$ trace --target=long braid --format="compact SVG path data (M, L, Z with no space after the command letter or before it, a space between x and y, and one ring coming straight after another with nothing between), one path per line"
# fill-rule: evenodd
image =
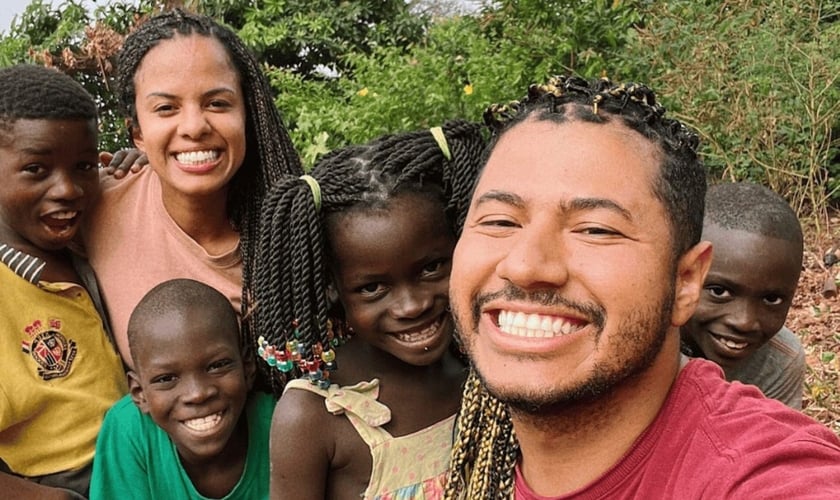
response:
M314 352L319 345L325 352L335 348L343 331L340 311L331 311L327 294L330 247L325 235L330 223L338 215L349 211L386 208L391 199L402 193L418 193L439 199L444 207L458 207L461 202L454 197L464 197L476 176L485 142L482 125L454 120L441 128L453 157L448 161L429 130L384 136L366 145L351 146L334 151L323 157L310 173L320 186L320 207L316 208L312 188L306 180L287 176L276 183L267 196L262 211L262 222L254 278L256 305L253 317L255 342L266 360L268 347L273 354L292 345L298 349L296 357L290 348L278 364L276 359L260 364L262 374L269 377L273 391L279 395L289 378L308 374L303 361L317 361L317 367L328 371L336 368L334 360L330 366ZM460 215L453 212L450 218L453 231ZM286 363L287 356L298 358L293 367Z
M654 93L646 86L638 84L616 84L607 79L590 80L574 77L552 77L546 84L530 86L526 97L519 101L489 107L485 114L485 122L493 132L490 144L484 155L489 156L503 134L517 124L529 119L548 120L558 123L574 120L603 124L616 119L636 131L661 148L663 155L659 177L654 184L654 192L663 203L669 216L675 244L672 252L674 259L699 241L702 228L705 187L705 171L697 152L698 136L678 121L664 117L665 109L657 103ZM509 411L505 405L489 393L474 369L470 375L463 394L445 499L492 499L511 498L514 486L515 470L519 452Z
M242 314L246 319L252 306L253 288L252 283L254 255L258 238L260 208L270 186L286 175L301 175L303 171L289 135L274 102L271 87L257 60L234 32L209 17L175 9L149 18L127 37L118 57L118 69L116 80L119 102L131 128L138 126L134 77L145 55L162 41L178 36L197 35L211 37L219 41L228 53L231 62L238 72L244 98L246 121L246 154L242 165L231 180L227 201L227 210L232 223L240 235L240 246L243 262ZM251 324L247 320L243 322L243 331L247 333Z

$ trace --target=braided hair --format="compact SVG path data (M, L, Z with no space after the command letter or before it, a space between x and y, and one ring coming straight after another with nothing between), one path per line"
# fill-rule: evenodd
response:
M247 316L253 294L251 283L253 271L253 254L259 226L258 219L259 209L269 187L285 174L300 175L303 171L287 130L274 103L271 88L256 59L234 32L209 17L175 9L151 17L127 37L118 55L116 83L119 102L124 114L129 120L129 127L137 126L135 75L145 55L160 42L178 36L199 35L217 39L225 49L240 78L246 110L246 154L242 165L231 180L227 206L231 221L240 234L240 245L243 261L243 283L242 312ZM248 330L249 322L243 321L243 329Z
M461 121L449 121L441 129L452 158L447 158L432 132L426 130L384 136L370 143L335 150L321 159L312 170L310 179L287 176L272 187L264 204L254 281L256 304L253 314L252 340L267 363L260 363L261 376L269 378L274 394L280 395L287 380L302 375L318 376L335 368L333 347L337 347L341 334L340 322L341 312L333 310L327 297L329 246L326 235L331 218L349 211L387 208L390 199L404 193L417 193L443 203L454 233L459 233L485 144L482 127L478 124ZM320 208L313 195L313 187L308 182L316 182L320 191Z
M97 121L97 109L94 99L79 83L69 76L57 70L35 65L22 64L0 69L0 130L8 130L19 119L42 119L59 120L76 119Z
M578 77L558 76L550 79L545 85L531 85L526 96L520 101L489 107L484 115L485 121L493 133L485 157L489 156L503 134L517 124L530 119L564 123L575 120L601 124L616 120L641 134L660 148L661 160L659 175L654 181L653 192L666 208L671 227L673 267L681 255L699 241L702 231L704 203L706 188L705 170L697 153L699 142L697 135L678 121L664 117L665 109L658 104L652 90L642 84L616 84L607 79L587 80ZM449 474L444 499L492 499L513 498L515 468L519 451L508 409L488 391L472 365L463 396Z

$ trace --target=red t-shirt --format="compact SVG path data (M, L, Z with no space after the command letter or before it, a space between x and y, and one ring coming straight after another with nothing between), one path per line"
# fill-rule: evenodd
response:
M775 400L765 398L756 387L723 381L721 369L713 363L699 359L690 361L679 374L657 418L617 463L595 482L573 493L558 497L541 497L529 489L517 466L514 497L518 500L593 499L770 499L840 499L840 440L825 426Z

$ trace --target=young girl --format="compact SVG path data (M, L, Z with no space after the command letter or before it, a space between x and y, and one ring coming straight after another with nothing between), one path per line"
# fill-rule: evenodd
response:
M323 158L309 176L280 183L267 195L255 276L256 304L253 317L258 330L271 333L256 341L277 395L284 393L274 412L271 435L271 494L274 499L375 498L438 498L442 492L465 367L451 344L453 328L448 306L448 276L462 209L478 167L484 143L479 125L451 121L441 129L387 136L364 146L347 147Z
M249 500L267 498L269 481L268 454L269 425L275 399L264 393L249 393L255 374L255 364L250 349L244 349L237 316L226 297L211 287L193 280L180 279L163 282L146 294L130 317L128 334L135 370L128 373L130 393L108 411L98 438L91 490L91 499L218 498Z
M207 17L174 10L150 18L127 37L118 57L117 89L121 105L128 120L133 143L148 159L149 167L120 180L105 179L101 199L91 215L83 237L89 257L100 281L120 353L129 368L132 364L126 332L129 315L145 293L159 283L174 278L191 278L207 283L226 295L239 313L241 303L247 304L253 250L257 236L259 207L269 185L283 174L299 175L303 172L274 103L268 82L255 58L232 31Z

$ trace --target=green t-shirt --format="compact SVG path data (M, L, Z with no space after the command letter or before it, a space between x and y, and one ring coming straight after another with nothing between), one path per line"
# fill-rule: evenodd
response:
M176 448L166 433L156 425L150 417L140 412L129 396L125 396L112 407L106 415L97 440L93 474L90 491L90 500L105 499L193 499L202 500L207 498L198 493L180 462ZM270 395L255 392L248 400L245 409L248 421L249 437L248 450L244 472L236 486L224 499L267 499L269 494L269 433L275 401Z

